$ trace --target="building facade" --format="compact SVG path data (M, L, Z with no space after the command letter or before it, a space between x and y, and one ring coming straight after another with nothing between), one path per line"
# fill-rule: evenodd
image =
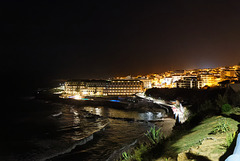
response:
M142 92L144 91L144 85L142 81L138 80L113 80L109 82L106 87L106 95L111 96L127 96Z
M199 78L192 76L188 76L190 77L183 77L181 80L177 81L176 82L176 87L179 88L201 88L203 86L203 82L199 80L197 79Z
M106 85L107 81L99 80L71 80L66 82L65 83L65 93L69 95L74 95L87 96L91 95L92 96L101 96L106 95L105 93L106 89Z
M203 86L207 86L211 87L214 86L218 86L218 82L220 82L221 78L219 77L214 76L213 74L207 73L205 74L200 74L199 76L200 78L203 82Z
M128 96L136 94L144 91L144 85L142 81L138 80L72 80L65 82L65 93L70 96L78 95L81 96Z
M143 78L139 78L137 79L143 82L144 89L147 89L152 88L152 81L149 79Z

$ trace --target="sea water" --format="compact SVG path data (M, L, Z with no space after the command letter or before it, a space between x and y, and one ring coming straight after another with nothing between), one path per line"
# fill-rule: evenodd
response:
M103 160L110 160L113 155L120 153L123 148L135 143L137 139L143 136L146 131L153 125L147 121L160 119L162 117L161 112L147 112L129 111L101 106L95 107L89 106L81 107L70 105L39 100L35 99L30 100L23 100L19 103L8 107L13 108L12 114L10 109L1 120L1 121L4 126L2 126L1 139L0 160L13 161L54 160ZM134 121L129 121L130 119Z

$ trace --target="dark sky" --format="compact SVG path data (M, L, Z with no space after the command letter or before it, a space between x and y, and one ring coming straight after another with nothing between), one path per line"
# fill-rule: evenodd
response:
M240 60L240 2L228 0L180 0L176 1L170 0L145 1L137 0L111 0L107 1L103 0L79 0L74 2L66 1L64 3L59 1L35 1L7 0L1 2L1 20L2 24L1 35L3 41L2 45L1 72L9 76L23 79L27 77L29 81L56 79L83 78L108 78L114 76L145 74L154 72L158 73L170 70L179 69L214 67L238 64Z

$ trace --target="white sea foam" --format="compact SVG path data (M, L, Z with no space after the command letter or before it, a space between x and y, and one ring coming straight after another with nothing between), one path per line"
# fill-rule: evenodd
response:
M53 117L57 117L63 114L61 113L63 112L58 112L60 113L52 114Z
M70 152L78 146L83 145L92 140L93 140L94 136L94 134L95 134L103 130L104 130L104 129L108 124L108 123L104 125L103 125L101 129L96 130L90 135L76 142L69 147L58 152L53 154L50 154L38 160L41 161L45 161L45 160L53 158L63 154L69 153Z

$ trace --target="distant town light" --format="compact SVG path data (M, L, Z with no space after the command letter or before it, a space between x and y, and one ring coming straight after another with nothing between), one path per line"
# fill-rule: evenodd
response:
M74 98L74 99L79 100L83 98L79 95L75 95Z

